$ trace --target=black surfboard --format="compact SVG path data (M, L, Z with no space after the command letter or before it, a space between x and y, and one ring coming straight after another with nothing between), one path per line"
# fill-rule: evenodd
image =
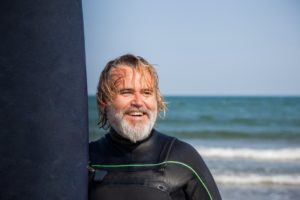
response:
M0 199L37 200L50 199L69 200L87 200L87 177L88 147L87 96L82 11L81 0L53 0L49 1L33 0L2 0L0 7L0 86L1 90L0 97L1 110L0 115L0 147L1 153L0 166Z

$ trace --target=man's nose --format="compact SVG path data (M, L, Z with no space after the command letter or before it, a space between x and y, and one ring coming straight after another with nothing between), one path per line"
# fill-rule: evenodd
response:
M134 95L134 98L131 103L132 105L133 106L139 108L143 106L143 103L141 94L137 93Z

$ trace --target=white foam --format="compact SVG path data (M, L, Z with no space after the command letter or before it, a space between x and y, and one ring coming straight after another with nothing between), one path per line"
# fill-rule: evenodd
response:
M291 148L269 149L261 149L239 148L226 148L208 147L202 148L204 147L196 147L196 148L200 154L204 157L211 158L221 158L225 159L236 158L253 159L256 160L273 160L277 161L292 160L300 160L300 148Z
M217 183L224 184L256 184L273 185L277 184L284 185L300 185L300 175L265 175L249 174L245 174L243 175L215 175L214 177Z

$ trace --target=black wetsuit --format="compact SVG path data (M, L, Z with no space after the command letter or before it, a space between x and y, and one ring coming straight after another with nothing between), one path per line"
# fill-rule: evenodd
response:
M89 199L94 200L117 200L121 199L136 200L181 200L185 199L202 200L206 200L210 199L217 200L221 199L218 189L210 172L197 151L192 146L173 137L167 136L158 132L154 129L148 138L142 141L136 143L132 143L128 140L121 137L112 129L105 137L97 141L90 143L89 149L90 155L90 165L96 171L89 184Z

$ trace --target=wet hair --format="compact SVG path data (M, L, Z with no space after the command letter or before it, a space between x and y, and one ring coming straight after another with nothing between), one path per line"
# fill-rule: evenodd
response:
M160 92L159 88L158 83L159 82L157 73L154 67L142 57L131 54L126 54L108 62L102 72L100 76L98 85L97 90L97 103L99 115L99 119L98 124L100 128L108 128L109 126L106 114L106 109L103 109L103 105L107 105L113 101L113 99L117 92L116 85L116 81L112 81L111 73L112 69L121 66L126 66L130 67L135 71L141 74L141 77L146 80L147 84L151 83L151 86L154 91L156 95L157 103L158 107L158 111L165 113L166 109L166 103L163 97ZM147 80L149 76L145 76L145 74L150 74L150 80Z

